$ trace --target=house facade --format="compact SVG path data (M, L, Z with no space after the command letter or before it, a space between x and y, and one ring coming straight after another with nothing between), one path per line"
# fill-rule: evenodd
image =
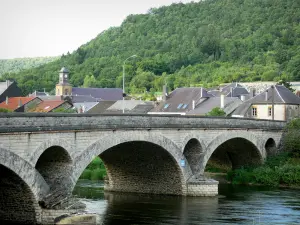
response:
M232 117L239 117L259 119L279 120L284 121L300 116L300 98L293 93L285 87L281 85L275 85L270 87L256 96L246 101L242 104L232 113Z

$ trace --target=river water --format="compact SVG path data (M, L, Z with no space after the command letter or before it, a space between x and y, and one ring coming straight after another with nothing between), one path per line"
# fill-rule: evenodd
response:
M300 224L300 190L271 188L270 187L236 186L225 184L219 184L219 196L215 197L187 197L130 194L108 193L103 191L103 183L80 180L76 186L74 192L87 206L87 211L90 212L100 214L104 225L119 224L187 224L193 225L206 224Z

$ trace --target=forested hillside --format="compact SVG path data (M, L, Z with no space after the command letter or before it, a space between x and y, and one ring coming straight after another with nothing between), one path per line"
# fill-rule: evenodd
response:
M26 58L6 59L0 59L0 76L5 73L15 73L25 69L34 68L39 66L53 61L59 59L59 57L36 57L34 58Z
M288 0L208 0L201 2L185 4L180 3L165 7L150 9L147 14L137 15L129 15L120 27L113 27L100 34L94 39L79 48L71 54L63 55L60 60L15 74L4 75L17 80L25 93L40 89L52 90L57 82L57 75L60 68L65 65L70 71L71 83L75 86L106 87L121 87L122 82L122 65L125 59L134 54L139 56L126 61L126 83L127 91L135 92L160 90L165 81L172 90L177 87L198 85L211 86L222 82L241 81L279 80L286 77L289 81L300 80L300 1Z

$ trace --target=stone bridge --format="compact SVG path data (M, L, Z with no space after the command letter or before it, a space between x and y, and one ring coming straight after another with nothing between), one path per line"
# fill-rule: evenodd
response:
M30 223L44 221L54 213L53 209L57 209L64 199L70 195L77 181L84 170L95 157L99 156L103 161L107 170L107 181L105 185L105 190L112 191L193 196L214 196L218 194L218 182L203 176L205 168L209 160L235 168L251 164L261 164L268 155L274 154L281 138L285 122L280 121L201 117L189 116L119 115L27 114L18 113L0 115L0 220L11 220Z

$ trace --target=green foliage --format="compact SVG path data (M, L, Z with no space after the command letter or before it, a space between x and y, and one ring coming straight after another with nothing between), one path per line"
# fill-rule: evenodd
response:
M286 153L282 153L282 154L268 158L264 165L255 168L249 167L251 168L242 168L235 170L229 171L226 178L234 184L259 184L269 186L287 185L291 186L300 185L300 158L290 158Z
M226 116L226 113L221 108L217 107L214 108L209 112L205 115L209 116Z
M88 166L81 175L80 178L80 179L97 180L103 180L106 175L106 169L102 160L98 157L96 157Z
M7 59L0 59L0 78L2 74L9 73L13 73L18 72L22 70L38 67L39 66L59 59L59 57L38 57L34 58L27 58Z
M0 108L0 113L6 113L13 112L11 110L3 108Z
M71 54L63 55L60 59L34 69L25 70L19 73L8 73L3 75L2 79L12 78L17 81L25 95L35 90L53 90L58 79L58 70L65 65L70 71L70 82L75 86L108 87L122 87L122 68L125 58L135 54L140 56L127 61L125 67L125 81L126 93L143 92L153 88L157 91L161 91L163 84L167 84L170 91L178 87L201 86L210 87L224 82L241 81L259 81L268 80L277 81L282 80L291 81L300 80L300 19L300 2L293 0L242 0L212 0L206 1L193 2L186 4L179 3L152 9L146 14L128 16L120 26L111 28L101 33L94 39L80 47Z
M295 157L300 157L300 119L298 118L297 118L290 121L287 126L283 136L282 142L284 149L286 152L291 154Z

